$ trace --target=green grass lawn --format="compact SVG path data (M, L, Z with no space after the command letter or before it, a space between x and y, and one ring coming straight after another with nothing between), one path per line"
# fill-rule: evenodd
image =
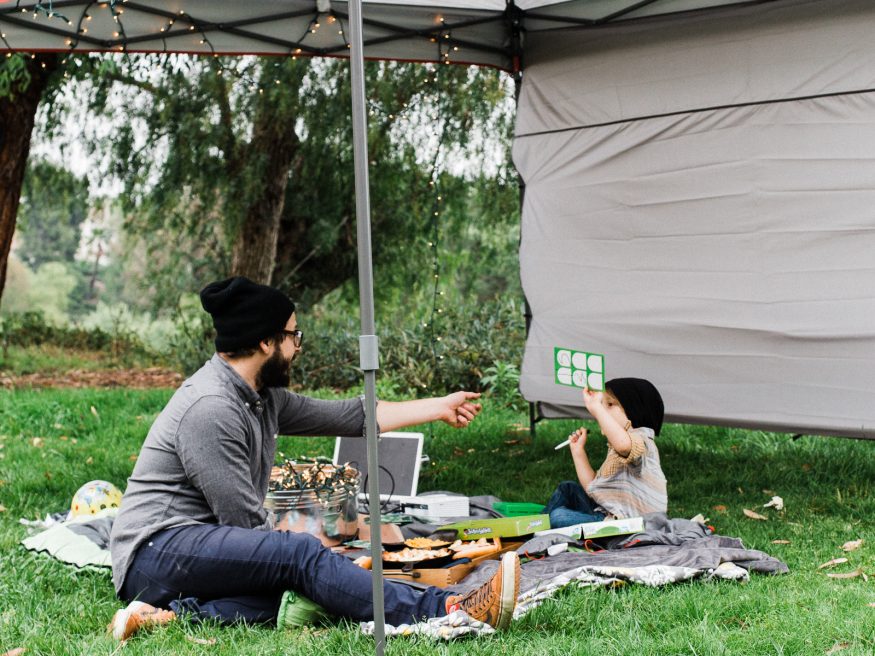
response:
M791 574L777 577L753 576L749 583L695 582L662 588L569 589L515 623L510 631L490 637L441 645L425 639L392 639L386 654L752 654L874 654L875 642L875 578L831 579L825 573L861 570L875 577L875 457L875 443L808 436L792 442L790 436L721 428L668 425L658 441L669 486L669 515L683 517L703 513L721 534L742 537L747 547L765 550L788 563ZM65 508L79 485L91 479L107 479L123 487L150 424L169 396L171 391L32 390L0 392L0 612L0 652L24 646L29 654L372 654L373 641L345 622L327 629L279 632L266 628L199 626L182 624L134 638L120 650L103 632L112 614L118 607L108 575L76 572L49 559L28 553L18 545L26 530L17 521ZM484 414L464 432L437 425L425 444L432 464L421 476L420 490L445 489L473 495L491 493L509 501L544 502L558 481L574 477L569 451L552 449L576 424L568 421L542 423L533 442L518 428L524 417L486 405ZM289 455L331 455L333 439L283 438L279 449ZM782 513L760 507L774 494L783 497L787 509ZM592 436L592 461L599 463L604 454L604 438ZM818 565L842 555L850 561L831 570L818 570ZM742 508L758 510L769 516L768 522L745 518ZM863 548L844 554L841 544L863 537Z
M0 372L13 376L17 376L38 373L66 372L74 369L88 371L98 371L115 368L152 365L152 358L126 352L113 354L111 350L101 351L74 349L48 344L42 344L35 346L11 346L6 349L0 349Z

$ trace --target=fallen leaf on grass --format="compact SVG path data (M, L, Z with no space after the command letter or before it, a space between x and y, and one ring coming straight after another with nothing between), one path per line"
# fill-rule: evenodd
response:
M726 512L727 510L727 506L720 504L713 506L713 509L719 512Z
M823 569L835 566L839 564L847 563L849 559L845 558L835 558L820 565L817 569Z
M42 437L33 437L30 441L31 445L34 447L38 448L42 448L44 445L44 441Z
M92 405L90 408L91 413L97 418L99 418L99 415L97 410L95 406Z
M827 573L827 577L835 579L849 579L856 578L861 576L865 576L862 570L859 568L851 572L839 573Z
M788 544L792 543L788 540L778 539L770 541L773 544Z
M86 460L85 462L88 466L89 465L93 464L93 457L89 456Z
M808 463L804 463L801 467L803 471L810 471L812 467L812 465Z
M767 503L762 506L766 508L772 507L781 512L784 508L784 503L782 498L778 496L772 496L771 500Z
M58 438L62 441L67 441L69 440L68 436L64 435L62 435Z
M15 648L4 653L2 656L20 656L26 652L26 648Z
M196 644L205 645L215 645L217 642L216 638L209 638L207 639L203 638L199 638L188 635L184 637L189 641Z
M759 520L766 521L768 518L754 511L744 508L743 511L744 515L749 518Z
M848 552L853 551L861 547L864 541L863 539L857 539L859 540L849 541L845 543L841 547L843 551Z
M520 443L520 439L512 439L510 440L506 440L503 442L507 445L516 445Z
M826 656L830 656L830 655L842 650L846 649L850 647L850 643L846 642L838 642L833 645L827 652L825 652Z
M875 602L871 602L867 605L870 607L875 608Z
M77 444L78 442L79 441L75 438L71 438L71 440L70 440L72 444Z
M7 509L4 505L0 504L0 512L6 512L7 510Z
M131 456L129 458L130 461L136 461L138 457L138 454L131 454Z

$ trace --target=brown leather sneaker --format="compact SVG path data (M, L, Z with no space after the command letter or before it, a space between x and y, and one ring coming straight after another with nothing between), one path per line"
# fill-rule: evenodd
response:
M156 608L144 602L132 601L127 607L116 612L109 626L108 630L116 640L124 642L141 629L166 624L176 619L176 614L172 611Z
M520 563L516 552L508 552L502 555L500 566L494 576L480 587L463 596L452 596L447 599L446 607L448 614L457 610L463 610L473 618L486 623L498 630L507 629L511 622L519 592L520 578Z

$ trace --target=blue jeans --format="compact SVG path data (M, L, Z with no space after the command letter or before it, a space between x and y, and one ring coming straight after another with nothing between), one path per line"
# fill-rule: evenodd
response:
M544 512L549 514L551 528L559 528L582 523L600 521L605 518L605 514L595 511L596 504L577 481L564 481L558 485L547 504Z
M138 599L159 607L170 608L179 614L189 614L194 619L214 619L224 623L238 622L267 623L276 620L283 592L294 590L335 615L361 621L373 620L372 574L326 548L313 536L301 533L257 530L215 525L191 525L168 529L153 535L138 551L128 571L119 595L125 601ZM435 587L421 590L387 579L384 583L384 609L387 623L397 625L446 614L446 600L450 593Z

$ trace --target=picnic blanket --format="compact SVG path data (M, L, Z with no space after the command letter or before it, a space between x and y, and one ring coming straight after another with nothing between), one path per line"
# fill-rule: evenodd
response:
M747 549L739 538L716 535L701 523L683 519L670 519L665 514L655 513L644 517L645 531L634 535L616 537L599 543L593 551L566 551L548 556L548 549L555 545L583 546L573 539L555 534L531 539L517 550L522 559L520 592L514 618L521 617L566 586L601 587L635 584L656 587L693 579L747 581L750 573L781 574L790 571L783 562L761 551ZM22 543L27 549L48 554L77 568L106 570L110 569L109 536L116 509L110 509L95 517L82 517L52 523L41 532L24 539ZM449 615L410 625L386 626L386 636L422 635L440 639L452 639L468 635L483 635L493 632L493 627L472 619L461 610ZM477 588L495 573L499 561L484 561L464 580L453 586L453 591L462 594ZM360 624L363 633L372 633L374 629L372 621Z
M533 539L523 544L518 550L520 557L529 558L521 567L520 593L514 615L515 619L521 617L568 585L583 587L604 587L633 584L655 587L694 579L740 581L747 581L751 572L766 574L782 574L790 571L783 562L761 551L746 549L739 538L714 535L710 529L698 522L682 519L671 519L661 512L644 516L645 529L642 533L614 538L602 545L606 548L595 551L567 551L551 556L547 555L547 549L554 544L579 544L569 538L555 534ZM492 627L472 619L462 611L450 615L411 625L386 626L386 635L391 637L416 634L447 640L469 635L491 634ZM498 561L486 561L452 589L459 593L467 593L491 578L498 566ZM360 624L364 633L373 634L373 621Z
M21 544L28 550L47 554L78 569L107 571L112 567L109 546L112 523L117 513L117 508L108 508L95 515L87 515L55 521L49 516L45 521L35 521L21 520L21 523L38 532L22 540Z

